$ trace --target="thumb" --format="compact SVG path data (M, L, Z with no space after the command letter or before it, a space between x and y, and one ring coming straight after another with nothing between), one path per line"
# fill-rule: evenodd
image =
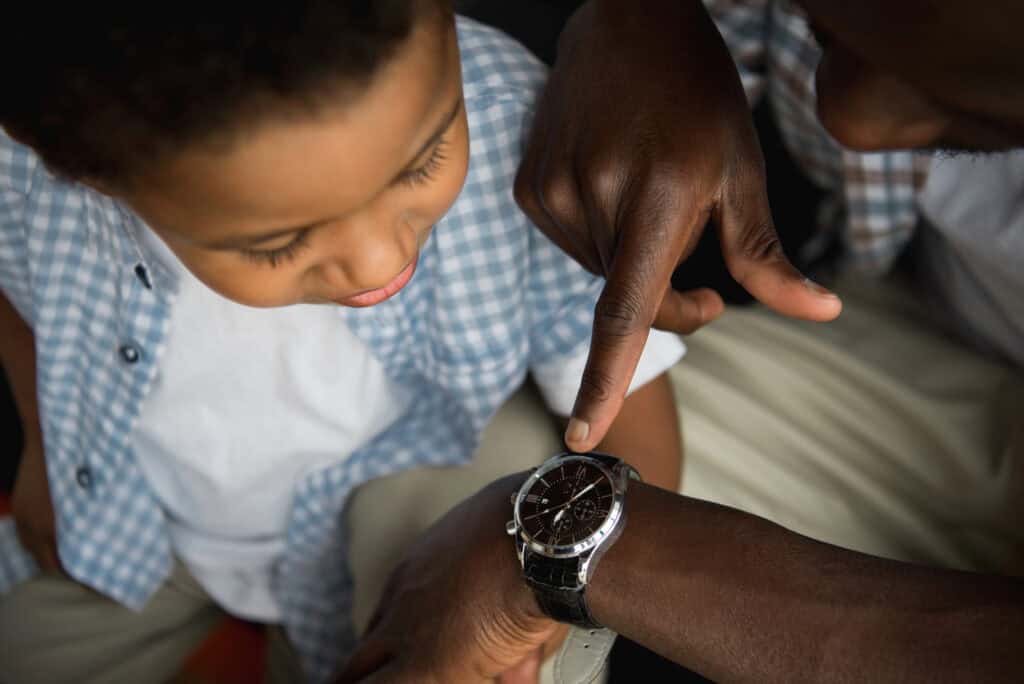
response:
M758 192L739 190L747 195L744 200L726 199L716 210L720 241L727 266L734 279L762 304L785 316L815 321L830 321L839 315L842 305L838 296L803 276L791 263L784 253L773 222L766 194L762 183Z

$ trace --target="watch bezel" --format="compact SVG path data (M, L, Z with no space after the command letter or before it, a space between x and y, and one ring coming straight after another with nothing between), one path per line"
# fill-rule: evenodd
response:
M514 510L514 522L522 543L533 552L552 558L568 558L577 557L597 547L614 532L624 510L624 489L618 475L603 462L585 454L574 454L549 460L536 469L521 486L516 495ZM596 467L611 482L613 498L606 518L596 530L584 539L573 544L559 545L551 545L536 540L525 530L521 516L521 505L534 484L547 474L558 468L575 462L581 462Z

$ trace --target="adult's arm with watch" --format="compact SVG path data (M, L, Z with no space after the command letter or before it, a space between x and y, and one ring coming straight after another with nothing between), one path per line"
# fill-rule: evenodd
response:
M788 316L827 321L839 314L839 299L807 282L780 250L766 195L763 158L735 64L700 0L652 0L639 6L626 0L590 0L574 15L560 38L558 56L539 107L516 183L516 198L530 218L557 244L590 270L609 279L597 308L589 362L566 435L567 446L580 453L596 448L616 415L651 325L688 334L719 315L723 307L720 296L708 289L679 294L670 288L671 272L693 251L708 220L715 222L730 274L761 302Z
M619 539L605 555L586 592L590 609L597 621L627 637L716 681L996 681L1014 678L1024 672L1019 656L1024 649L1024 582L1016 579L930 568L868 556L811 540L760 518L735 510L634 482L627 495L628 521ZM520 474L498 480L448 513L412 548L395 574L372 626L339 682L486 682L537 648L549 635L555 624L543 616L523 579L503 522L509 517L509 493L517 490L527 476Z

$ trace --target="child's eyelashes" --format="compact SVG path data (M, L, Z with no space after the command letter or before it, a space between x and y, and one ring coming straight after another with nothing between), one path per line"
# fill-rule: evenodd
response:
M268 250L244 249L240 251L247 258L259 263L276 267L283 262L293 260L298 253L306 245L309 233L312 228L306 228L296 234L294 238L287 244L281 247Z
M442 137L437 143L433 149L430 156L420 167L407 170L400 175L398 180L403 184L410 186L423 185L428 183L433 179L435 174L447 159L446 149L448 141Z
M241 249L241 253L248 259L258 263L276 267L286 262L293 260L306 245L311 227L298 232L289 243L281 247L267 250L251 249ZM410 187L426 185L434 179L437 171L441 168L448 157L446 149L449 141L442 137L433 148L429 157L421 166L405 171L397 178L397 182Z

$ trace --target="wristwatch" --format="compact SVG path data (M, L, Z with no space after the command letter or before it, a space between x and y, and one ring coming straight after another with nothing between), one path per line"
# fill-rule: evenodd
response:
M622 460L606 454L592 452L583 454L563 453L550 458L535 470L512 497L514 516L506 525L507 534L515 537L516 549L526 582L533 590L541 610L555 620L591 630L601 629L586 606L585 590L601 557L617 539L626 522L625 496L629 479L641 479L636 470Z

